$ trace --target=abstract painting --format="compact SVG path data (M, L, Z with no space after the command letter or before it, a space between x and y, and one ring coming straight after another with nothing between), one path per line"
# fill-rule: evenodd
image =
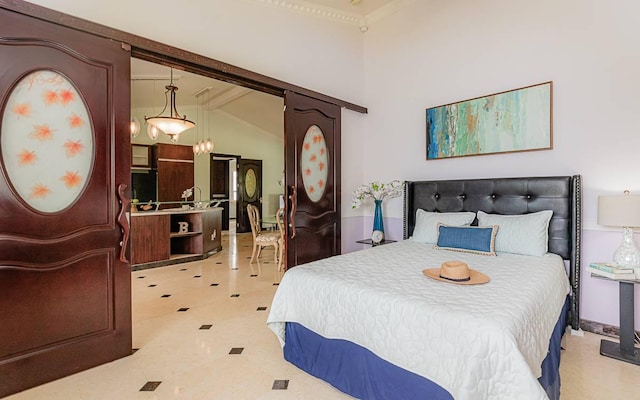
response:
M427 144L427 160L501 153L552 149L552 81L427 109L426 114Z

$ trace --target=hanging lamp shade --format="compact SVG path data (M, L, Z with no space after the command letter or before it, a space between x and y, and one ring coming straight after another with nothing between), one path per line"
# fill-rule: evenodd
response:
M188 129L195 127L195 123L187 119L187 115L180 115L177 110L176 105L176 92L178 89L173 83L173 71L171 68L171 81L169 85L165 86L165 105L160 114L154 117L145 117L145 121L150 125L164 132L170 137L172 142L177 142L181 133ZM167 106L169 107L169 116L164 116Z
M149 124L147 124L147 135L148 135L150 139L154 141L158 139L160 131L156 126Z
M130 129L131 137L135 139L138 135L140 131L140 123L137 117L136 118L135 116L131 118L130 123Z

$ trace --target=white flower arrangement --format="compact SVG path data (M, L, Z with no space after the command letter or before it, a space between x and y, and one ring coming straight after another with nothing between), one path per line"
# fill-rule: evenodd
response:
M188 189L187 189L182 193L181 198L186 202L188 198L192 196L193 194L193 187Z
M404 191L404 183L398 180L394 180L385 184L379 181L375 181L368 184L361 185L353 191L352 208L354 209L359 208L364 200L370 197L376 200L383 200L386 198L393 198L402 196Z

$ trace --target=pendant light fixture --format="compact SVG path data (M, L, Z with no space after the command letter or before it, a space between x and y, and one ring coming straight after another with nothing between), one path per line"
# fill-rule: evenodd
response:
M165 105L160 114L154 117L145 117L145 120L150 126L160 130L167 134L170 138L172 143L176 143L179 139L180 134L186 130L195 127L195 123L187 119L186 115L181 116L176 109L176 92L178 89L173 83L173 70L171 67L171 75L170 84L166 86L165 97ZM169 116L163 116L163 113L167 110L167 105L169 105Z
M153 141L157 140L159 136L160 130L156 127L147 122L146 124L147 128L146 129L148 137ZM153 96L155 99L156 93L156 83L157 82L153 81ZM145 120L146 122L146 117Z
M206 128L208 125L208 118L206 115L206 105L209 101L209 92L211 89L211 87L205 87L196 93L195 95L197 99L198 121L198 126L200 127L197 132L197 135L195 143L193 146L193 153L196 155L207 154L211 152L214 147L213 143L210 138L200 140L200 130L204 130L206 133ZM204 103L200 101L201 95L202 97L206 91L207 95L207 99ZM204 138L205 134L203 131L202 137Z

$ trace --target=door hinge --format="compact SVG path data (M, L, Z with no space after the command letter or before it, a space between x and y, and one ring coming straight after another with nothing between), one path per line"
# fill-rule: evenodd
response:
M130 52L131 50L131 45L127 43L122 42L121 44L121 48L126 51Z

